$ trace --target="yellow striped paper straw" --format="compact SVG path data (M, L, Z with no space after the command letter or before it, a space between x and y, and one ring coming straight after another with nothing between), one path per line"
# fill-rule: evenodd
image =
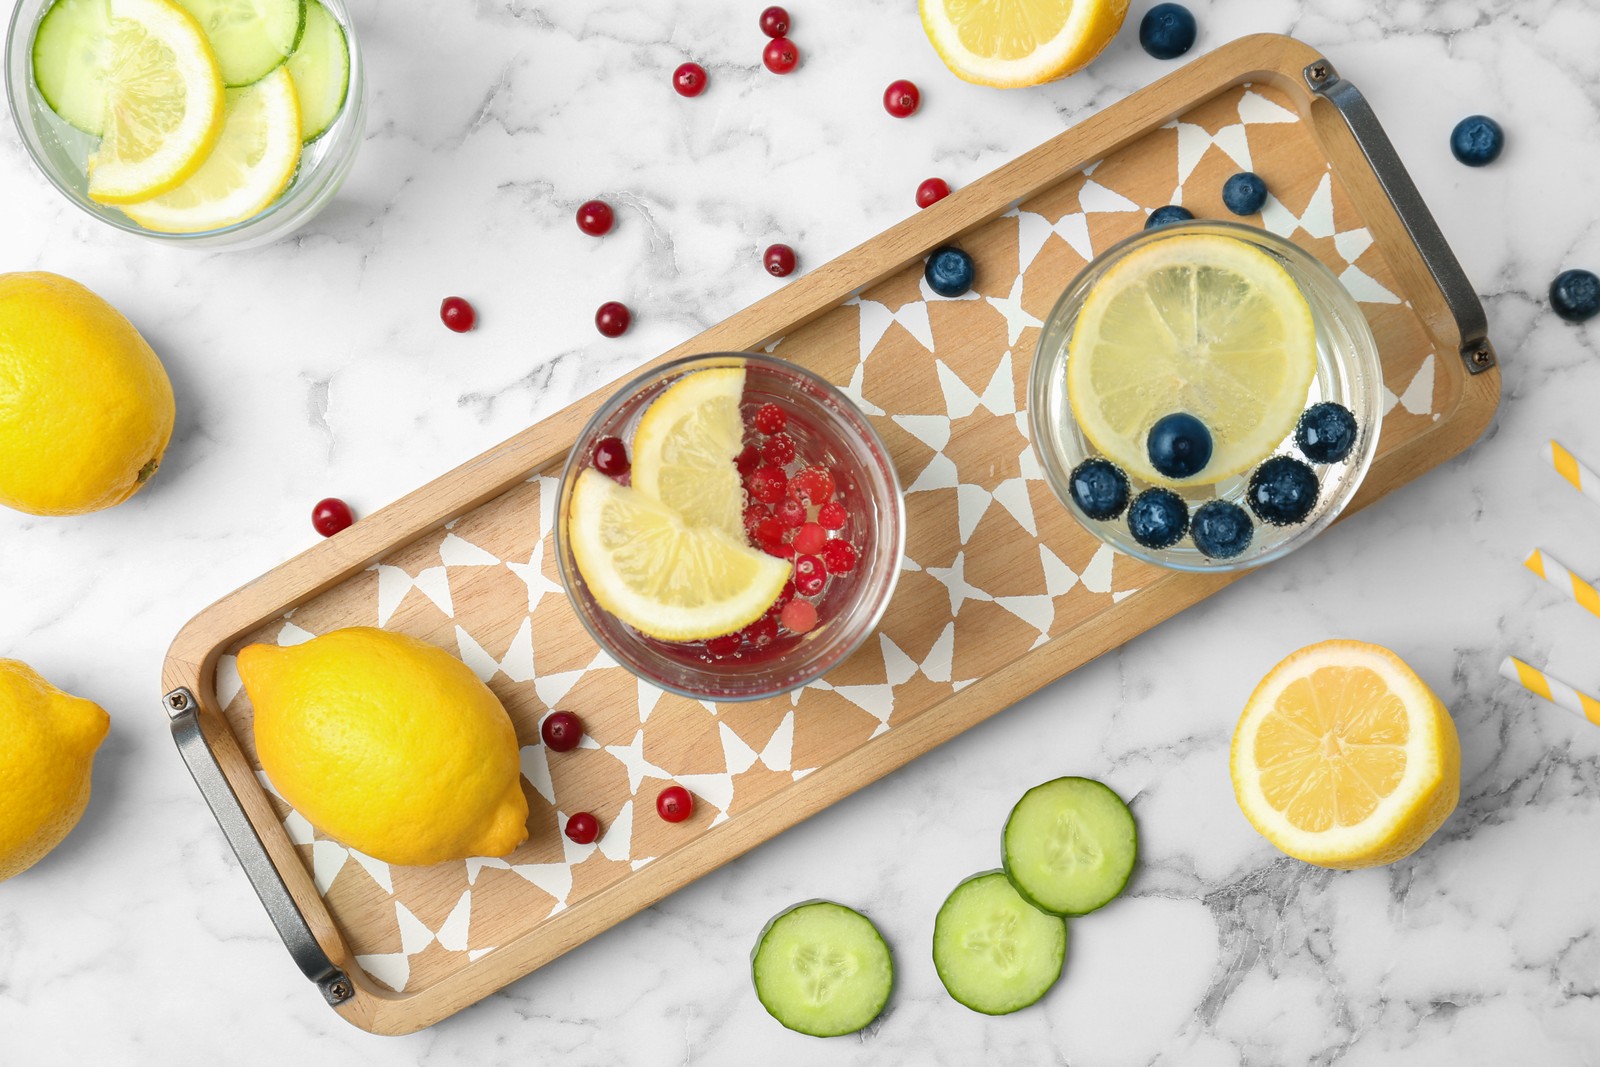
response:
M1596 616L1600 616L1600 589L1582 579L1554 557L1539 549L1534 549L1524 562L1526 567L1550 583L1569 592L1580 605Z
M1530 692L1585 718L1592 723L1600 726L1600 701L1537 669L1514 657L1506 656L1501 665L1499 673L1505 678L1515 682Z
M1573 454L1557 441L1550 439L1547 446L1547 457L1559 475L1576 489L1595 502L1600 504L1600 475L1577 459Z

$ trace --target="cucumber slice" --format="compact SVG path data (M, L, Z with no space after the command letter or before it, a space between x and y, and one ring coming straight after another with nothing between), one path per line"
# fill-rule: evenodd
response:
M325 6L316 0L309 0L304 31L299 46L288 61L288 70L296 89L300 105L302 142L309 143L323 134L332 124L342 109L348 92L350 64L347 43L343 28Z
M889 948L869 918L843 905L821 900L800 903L779 914L764 927L752 955L753 982L758 998L769 1013L785 1027L810 1036L831 1037L854 1033L871 1023L885 1007L893 985L893 966Z
M238 87L253 84L284 63L298 46L306 19L306 0L177 0L201 25L214 52L226 87Z
M1131 875L1137 852L1137 831L1131 812L1118 795L1099 781L1078 777L1063 777L1032 788L1015 805L1002 832L1003 869L1017 890L1029 903L1044 911L1066 916L1087 914L1107 904L1121 892Z
M988 1015L1006 1015L1037 1002L1060 977L1065 958L1067 935L1065 920L1036 909L1018 894L1002 870L968 877L951 892L936 917L933 939L933 958L938 975L952 998L970 1009Z
M34 80L46 104L66 122L90 135L103 135L107 95L106 78L111 56L109 0L56 0L40 22L32 48Z

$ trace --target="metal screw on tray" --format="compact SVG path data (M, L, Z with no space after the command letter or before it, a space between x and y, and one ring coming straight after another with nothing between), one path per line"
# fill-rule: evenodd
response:
M164 697L164 701L171 714L178 714L186 711L190 708L192 700L191 696L187 690L180 688L169 693Z
M327 995L331 1002L338 1003L348 999L353 993L353 989L347 980L336 980L327 987Z

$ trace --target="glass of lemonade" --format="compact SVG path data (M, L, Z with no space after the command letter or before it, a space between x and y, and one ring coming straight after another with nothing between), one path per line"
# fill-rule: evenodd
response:
M898 478L883 442L859 409L834 386L802 367L765 355L732 353L690 357L652 368L623 386L590 418L570 454L562 478L556 527L560 575L578 617L602 649L640 678L678 694L716 702L761 699L804 686L847 658L866 640L883 616L898 579L905 539L904 503ZM645 608L645 618L622 619L617 582L631 580L676 603L665 622L696 608L699 588L719 583L691 578L698 547L653 554L639 545L670 536L678 523L719 525L719 552L732 552L732 564L762 571L754 581L783 583L758 594L760 616L725 632L667 639L650 633L662 607ZM731 384L723 413L704 418L688 405L680 424L693 433L697 423L721 420L726 432L705 434L715 447L685 444L657 431L666 410L697 391L715 397L718 381ZM588 516L597 493L623 508L686 507L681 519L665 519L645 532L600 533ZM667 473L650 474L650 453L680 460L709 486L706 491L675 489ZM591 561L608 551L624 561L614 570ZM692 492L692 500L673 499L675 492Z
M331 201L351 169L363 135L367 105L365 71L358 39L344 0L306 0L301 47L321 28L318 43L345 50L348 66L343 97L327 126L305 140L288 184L270 204L251 217L223 226L190 232L164 232L141 225L121 209L90 198L86 162L100 144L100 138L78 128L61 117L46 100L35 77L34 53L41 25L58 0L19 0L13 11L6 38L4 78L13 121L33 162L62 196L93 218L118 230L171 245L208 248L255 246L279 239L305 224Z
M1354 300L1322 262L1289 241L1255 228L1228 222L1195 221L1142 231L1098 255L1065 290L1044 325L1030 376L1030 417L1035 445L1053 492L1091 532L1120 551L1160 566L1196 572L1236 571L1282 557L1329 525L1352 499L1375 453L1381 421L1382 366L1369 327Z

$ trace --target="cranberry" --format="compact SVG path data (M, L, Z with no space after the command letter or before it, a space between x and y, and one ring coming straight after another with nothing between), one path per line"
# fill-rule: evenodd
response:
M824 546L820 554L829 572L833 574L842 574L847 573L854 568L857 562L857 552L849 542L841 539L833 539Z
M780 522L786 527L798 528L807 521L807 510L805 505L795 500L786 498L776 506L776 514Z
M612 301L601 305L594 316L598 332L609 338L616 338L626 332L631 323L631 314L627 307L620 302Z
M822 560L812 555L801 555L796 558L794 565L794 580L797 592L802 596L810 597L821 593L827 581L827 570Z
M749 443L741 451L735 461L736 467L741 475L749 475L756 469L759 463L759 451L755 445Z
M568 820L565 829L566 836L577 844L589 844L595 841L599 834L599 823L595 816L586 812L574 813Z
M917 111L920 104L920 93L916 85L908 80L903 79L892 82L885 91L883 101L886 110L893 116L899 118L909 117Z
M790 14L781 6L771 6L762 11L760 18L760 27L762 32L770 38L780 38L786 36L790 27Z
M351 526L354 520L351 508L339 498L325 498L313 506L312 521L315 530L324 537L330 537Z
M783 467L795 458L796 450L793 440L786 434L780 433L772 436L766 441L761 450L761 457L764 463L777 467Z
M741 634L735 633L709 639L706 643L706 651L714 659L725 659L736 654L742 646L743 640Z
M596 469L601 473L618 480L630 471L631 466L624 443L615 436L602 439L594 445L593 462Z
M778 37L768 42L763 53L763 61L766 67L775 74L784 75L794 70L800 60L798 50L792 41L785 37Z
M828 538L827 532L820 524L813 522L805 522L796 532L792 540L796 552L808 555L813 555L819 552L827 542Z
M763 542L760 546L765 553L780 558L793 559L795 554L792 544L783 543Z
M613 209L602 200L591 200L580 205L576 215L577 225L583 233L596 237L604 236L612 230L615 219Z
M753 421L756 429L765 434L773 434L781 432L786 428L787 416L781 407L774 403L766 402L757 411Z
M749 479L748 489L751 496L764 503L775 504L783 499L787 485L787 478L782 469L771 466L763 466L755 470Z
M571 712L557 711L546 717L540 728L541 738L545 746L554 752L567 752L578 746L583 733L583 727L578 717Z
M458 333L468 332L474 328L476 323L476 312L472 305L462 297L450 296L441 301L440 316L443 323L448 329Z
M775 277L783 278L788 276L795 270L797 263L796 253L789 245L779 243L769 246L764 253L763 260L766 270Z
M780 616L780 622L787 629L794 633L801 634L808 632L816 626L818 619L818 612L812 604L804 600L792 600L784 606Z
M755 535L758 542L764 545L778 544L782 541L784 528L780 521L775 517L769 515L758 521Z
M658 813L663 820L674 823L682 822L692 815L694 804L692 795L682 786L674 785L665 788L657 795L656 805Z
M741 631L744 639L755 648L763 648L771 644L778 637L778 621L770 616L764 616Z
M707 84L707 73L701 65L691 62L686 62L677 67L673 76L674 88L679 95L690 98L699 96L705 89Z
M758 503L754 503L747 506L743 514L743 526L749 539L757 538L758 525L765 519L769 517L771 513L765 505Z
M817 518L818 523L827 530L841 530L847 521L847 512L843 505L835 501L830 501L819 508Z
M787 486L788 495L804 503L821 507L832 499L835 489L833 478L825 468L814 466L809 466L796 473Z
M948 196L951 190L947 182L943 179L935 177L927 179L920 184L916 193L916 201L919 208L926 208Z

